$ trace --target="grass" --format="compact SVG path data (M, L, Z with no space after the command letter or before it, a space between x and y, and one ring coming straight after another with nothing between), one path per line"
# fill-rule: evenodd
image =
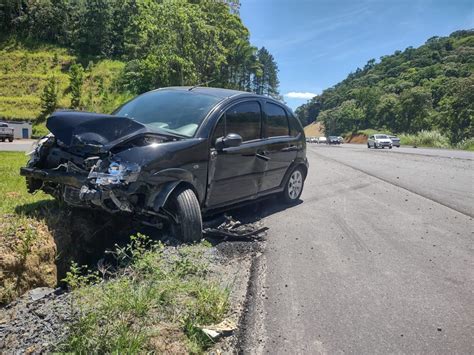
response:
M87 353L201 353L212 345L212 341L200 331L200 326L213 324L221 322L227 313L229 305L229 291L215 280L209 277L207 251L209 247L208 242L166 250L160 242L151 241L146 237L137 233L126 247L116 249L114 255L120 266L118 270L112 273L113 278L102 280L97 272L83 274L81 269L75 264L65 279L73 287L74 307L81 315L78 321L72 325L70 334L56 349L62 352Z
M0 303L7 303L34 285L46 285L55 286L56 276L49 266L54 263L55 253L55 247L50 239L50 234L44 220L44 215L56 213L48 208L56 206L50 197L41 192L34 195L27 193L25 179L19 175L19 168L25 165L27 158L24 153L14 152L0 152L0 208Z

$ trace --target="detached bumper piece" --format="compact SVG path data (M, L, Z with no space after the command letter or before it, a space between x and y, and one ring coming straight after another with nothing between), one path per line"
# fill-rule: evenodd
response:
M83 185L87 183L87 176L77 174L77 173L68 172L52 170L40 169L24 167L20 169L20 175L30 178L40 180L44 182L48 182L69 185L80 189Z

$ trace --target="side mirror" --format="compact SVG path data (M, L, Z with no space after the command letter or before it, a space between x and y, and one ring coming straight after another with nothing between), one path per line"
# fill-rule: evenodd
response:
M217 139L216 138L215 147L217 150L221 150L225 148L236 147L240 146L242 143L242 138L240 135L233 133L229 133L226 137L222 137Z

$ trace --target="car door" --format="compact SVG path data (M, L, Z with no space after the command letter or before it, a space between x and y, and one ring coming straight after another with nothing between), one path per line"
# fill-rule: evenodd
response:
M290 123L288 115L285 109L281 106L272 102L265 102L264 109L265 116L264 135L266 143L264 149L259 153L268 158L266 169L262 180L260 192L264 192L279 187L288 168L295 159L297 155L297 151L302 148L301 144L298 137L298 132L293 130L294 135L290 134Z
M208 181L208 190L206 200L206 207L211 208L229 204L243 200L255 198L260 188L261 181L267 162L266 158L258 154L264 145L262 137L262 112L260 103L256 100L238 102L225 111L218 121L211 137L211 144ZM235 133L240 135L243 141L241 145L237 147L224 148L220 151L215 148L215 140L230 133Z

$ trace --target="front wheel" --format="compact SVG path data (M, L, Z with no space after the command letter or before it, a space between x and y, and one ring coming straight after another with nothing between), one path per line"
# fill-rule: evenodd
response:
M167 207L177 218L177 223L173 222L170 222L170 229L173 236L185 242L194 242L202 239L202 218L200 206L197 197L192 189L179 189L171 195L167 203Z
M367 143L367 148L370 149L370 145L371 144Z
M302 167L296 167L291 173L286 183L285 188L283 192L283 198L284 202L289 204L294 203L299 200L303 190L304 180L304 173Z

